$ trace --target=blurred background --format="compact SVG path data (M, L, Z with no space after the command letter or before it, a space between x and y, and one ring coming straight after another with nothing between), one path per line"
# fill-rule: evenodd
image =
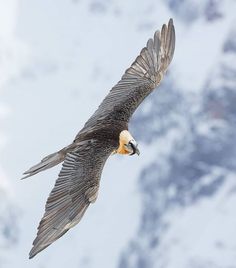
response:
M0 267L9 268L17 267L50 268L54 267L93 268L236 268L236 263L236 97L236 0L153 0L140 1L98 0L59 0L55 1L0 0ZM139 145L141 157L124 157L114 156L109 159L103 173L99 197L96 203L89 208L80 224L32 260L28 260L28 254L49 193L55 182L60 166L23 181L19 181L24 171L47 155L70 143L77 133L111 88L120 78L155 31L168 21L171 16L174 20L177 38L174 59L162 84L139 108L132 120L130 128Z

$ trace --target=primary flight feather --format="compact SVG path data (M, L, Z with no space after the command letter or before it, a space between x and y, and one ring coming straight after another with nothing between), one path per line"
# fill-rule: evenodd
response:
M125 72L120 81L114 86L95 112L85 124L72 143L59 151L48 156L42 159L40 163L32 167L24 173L26 178L52 167L64 161L56 183L49 196L46 205L44 215L39 224L37 235L33 243L33 247L28 256L31 258L44 249L63 235L80 221L89 205L95 202L98 194L100 179L104 165L107 159L111 154L115 153L132 155L139 152L136 141L128 131L128 123L131 116L139 105L160 83L173 57L175 46L175 31L172 18L167 25L163 24L161 32L156 31L153 38L148 40L147 45L141 50L140 54L132 64Z

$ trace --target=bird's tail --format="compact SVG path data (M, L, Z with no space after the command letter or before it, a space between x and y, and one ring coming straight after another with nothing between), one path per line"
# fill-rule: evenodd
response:
M65 158L66 154L70 151L74 149L74 145L73 143L68 146L54 153L47 156L41 160L41 162L33 166L22 174L25 175L22 179L25 179L38 173L54 166L62 162Z

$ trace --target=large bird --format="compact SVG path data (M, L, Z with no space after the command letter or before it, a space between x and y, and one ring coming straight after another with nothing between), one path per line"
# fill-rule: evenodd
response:
M63 235L71 228L75 226L81 219L90 204L96 201L98 194L101 174L105 163L109 156L114 153L130 155L139 154L137 143L128 130L128 123L133 113L140 104L160 83L173 57L175 46L175 31L172 18L167 25L163 25L161 31L156 31L153 38L148 40L147 45L141 50L140 54L132 64L125 72L120 81L114 86L95 112L85 124L72 143L59 151L48 156L42 159L40 163L32 167L24 173L25 177L29 177L63 162L62 168L54 186L47 200L44 215L40 222L38 229L37 236L33 243L33 247L29 254L29 258L33 257Z

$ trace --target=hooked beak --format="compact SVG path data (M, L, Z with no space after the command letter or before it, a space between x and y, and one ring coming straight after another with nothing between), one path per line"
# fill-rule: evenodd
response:
M140 152L138 148L137 149L138 145L138 144L135 143L135 144L132 142L130 142L130 145L133 151L130 155L130 156L135 154L140 155Z

